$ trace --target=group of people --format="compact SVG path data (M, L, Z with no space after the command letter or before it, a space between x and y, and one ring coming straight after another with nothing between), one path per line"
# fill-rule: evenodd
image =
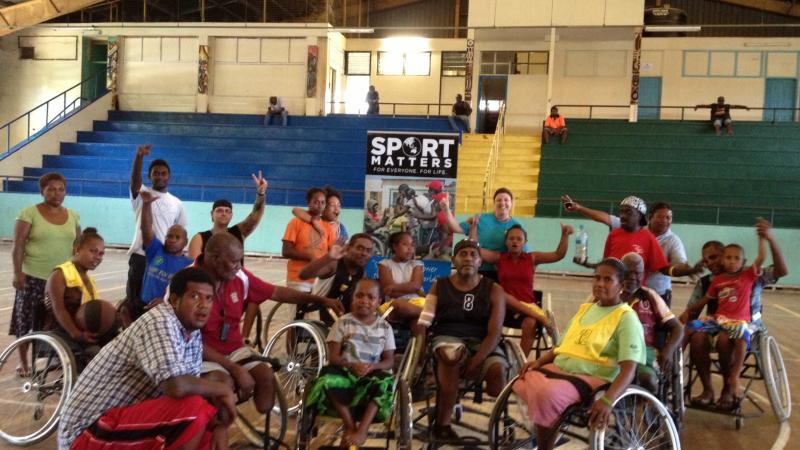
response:
M533 284L537 265L563 260L573 228L562 223L557 248L548 252L528 250L526 230L511 216L514 195L505 187L494 192L494 210L458 223L443 197L437 228L466 237L453 245L453 273L423 290L423 266L416 253L418 236L400 229L389 236L390 255L379 264L377 281L364 276L376 243L368 233L349 235L340 220L341 194L328 187L307 190L307 208L296 208L282 238L282 255L287 258L287 288L266 283L243 267L243 242L258 226L264 213L267 182L259 173L252 176L257 195L251 213L232 227L232 204L225 199L214 202L211 212L213 227L188 239L186 215L180 200L167 191L171 170L166 160L152 159L147 172L151 186L142 185L143 160L152 150L147 144L138 148L131 173L130 196L137 223L130 254L124 329L106 316L112 306L100 299L90 273L103 261L104 241L94 228L81 229L79 214L62 207L67 183L59 174L46 174L39 182L44 201L21 211L16 221L13 252L15 300L10 333L21 336L31 331L54 330L86 359L59 423L59 449L161 444L165 448L227 448L227 426L234 420L236 403L252 399L260 413L267 413L273 406L272 368L245 343L256 310L265 299L297 305L298 317L315 309L329 326L329 366L306 390L306 404L342 417L346 429L342 445L362 445L370 422L387 418L392 405L393 327L407 327L429 346L436 361L437 399L434 437L447 442L458 438L451 426L451 413L458 400L458 379L485 380L487 393L496 397L512 375L500 333L504 325L522 329L522 351L530 353L537 332L555 326L536 303ZM564 208L610 226L602 258L594 267L593 292L569 322L557 347L524 365L514 389L526 403L530 418L537 426L541 448L553 448L553 428L563 411L599 386L611 385L591 406L590 425L604 427L614 401L633 380L653 390L660 372L669 369L675 349L688 344L705 390L692 401L705 406L714 403L708 355L712 342L718 348L726 382L716 405L723 410L733 408L741 395L738 377L751 334L760 326L760 290L788 272L768 222L757 222L760 254L746 269L741 246L710 241L703 248L703 262L690 266L681 240L671 231L672 207L662 202L649 208L636 196L623 199L617 217L589 208L564 195ZM700 274L707 267L711 273L701 280L687 310L678 317L671 312L671 277ZM31 364L23 356L17 375L28 376ZM774 265L761 270L769 243Z

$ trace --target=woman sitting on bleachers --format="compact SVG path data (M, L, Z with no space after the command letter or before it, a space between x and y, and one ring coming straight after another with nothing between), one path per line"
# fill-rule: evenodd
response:
M537 439L540 449L552 449L558 433L554 433L562 415L568 407L588 398L592 393L603 385L610 384L603 396L593 402L589 412L589 425L597 430L607 426L612 404L625 390L632 381L638 364L645 362L645 348L642 326L636 314L621 298L626 270L620 259L608 258L599 263L595 270L593 285L594 303L584 303L570 322L558 346L542 355L538 360L528 362L522 369L520 377L512 388L527 405L529 419L536 425Z

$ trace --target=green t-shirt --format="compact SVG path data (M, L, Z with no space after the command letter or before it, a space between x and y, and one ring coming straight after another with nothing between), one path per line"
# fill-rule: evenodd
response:
M623 314L617 327L601 355L615 361L634 361L640 364L645 364L645 346L643 329L638 317L634 311L628 311ZM594 363L564 355L557 355L554 361L554 365L567 372L595 376L611 382L615 379L619 372L619 365L607 366ZM581 323L586 326L597 322L623 304L610 307L604 307L594 304L583 317ZM567 329L573 324L574 316L568 324ZM566 336L566 332L560 336Z
M76 237L76 231L79 226L79 215L75 212L68 209L68 220L62 225L56 225L47 221L38 210L35 204L21 210L17 217L17 220L31 224L30 232L24 247L22 270L26 275L46 280L56 266L70 259L72 252L73 243Z

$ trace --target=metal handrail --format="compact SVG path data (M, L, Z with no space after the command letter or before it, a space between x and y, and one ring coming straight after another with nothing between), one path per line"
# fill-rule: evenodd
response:
M0 128L0 136L5 131L5 150L0 153L0 159L4 158L34 139L39 135L70 115L83 109L105 93L99 93L96 88L88 97L83 97L83 87L95 83L99 76L105 77L106 69L102 68L83 80L4 124ZM24 119L26 126L24 137L12 143L12 126ZM72 95L77 90L74 100L68 101L67 97ZM62 100L51 109L51 103L59 99ZM40 116L44 113L43 121ZM52 117L50 113L55 113Z
M379 102L379 106L391 106L392 110L391 114L392 118L397 116L397 106L406 107L424 106L426 109L425 117L428 118L432 115L437 116L442 116L442 107L451 108L453 104L435 103L425 103L403 102ZM348 102L342 101L331 101L327 103L329 106L328 114L338 114L335 110L336 106L348 105ZM360 104L358 111L355 115L366 115L366 101L364 104ZM433 107L438 108L436 114L431 114L431 108ZM390 114L379 113L375 116ZM445 111L449 111L447 108Z
M489 209L490 190L494 185L495 176L499 154L505 134L505 103L502 103L499 110L498 118L495 133L492 142L485 172L484 179L482 209L485 211Z
M616 105L594 104L558 104L557 107L562 108L588 108L588 119L593 119L593 114L595 109L629 109L632 105ZM639 105L637 109L653 109L680 110L680 121L686 120L686 110L694 111L698 109L703 109L703 107L699 108L695 105L674 106L656 105ZM791 111L795 112L795 122L800 118L800 108L774 107L746 107L747 110L770 111L772 119L768 122L776 123L776 114L780 111ZM669 119L659 119L662 120L671 120Z

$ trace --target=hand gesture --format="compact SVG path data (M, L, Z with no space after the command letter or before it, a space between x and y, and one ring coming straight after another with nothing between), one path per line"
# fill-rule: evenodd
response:
M772 232L772 228L770 222L763 218L759 217L756 221L756 232L759 237L768 241L771 241L774 237Z
M672 364L672 353L668 354L665 352L659 352L657 359L658 363L661 373L670 373Z
M372 364L368 363L357 363L352 366L351 371L360 378L366 375L372 371Z
M25 276L23 272L18 272L20 273L15 273L14 277L12 281L12 285L15 289L19 290L23 290L25 285Z
M333 311L337 316L341 316L345 314L344 305L338 300L327 298L322 297L322 304L327 308Z
M136 156L139 157L143 157L149 155L151 151L152 145L150 144L143 144L145 145L141 145L137 148L137 152Z
M572 234L573 234L574 230L572 226L567 224L561 223L560 226L561 226L561 230L562 236L568 236Z
M576 202L568 195L565 194L561 196L561 200L564 208L567 212L575 212L579 210L580 205Z
M441 209L445 211L450 209L449 194L445 193L439 203Z
M343 237L339 237L335 243L331 247L329 250L328 255L331 259L336 260L340 260L344 255L344 247L346 243L346 239Z
M479 380L481 373L481 369L484 361L476 359L473 355L467 362L464 372L464 377L469 380Z
M248 371L241 366L237 364L231 374L238 389L238 393L239 399L244 400L249 399L253 394L255 386L255 381Z
M234 392L232 391L225 394L211 398L211 404L217 408L217 413L215 419L216 420L223 425L228 426L233 423L234 420L237 416L237 412L236 408L237 398Z
M259 169L257 176L256 174L251 174L253 180L256 186L257 194L260 195L265 195L268 185L267 180L263 177L262 173Z
M521 368L519 374L522 375L528 371L534 370L540 367L540 364L538 360L532 360L534 361L529 361L524 364Z
M141 196L143 203L147 204L151 203L159 198L160 197L153 192L148 190L143 190L138 194Z

